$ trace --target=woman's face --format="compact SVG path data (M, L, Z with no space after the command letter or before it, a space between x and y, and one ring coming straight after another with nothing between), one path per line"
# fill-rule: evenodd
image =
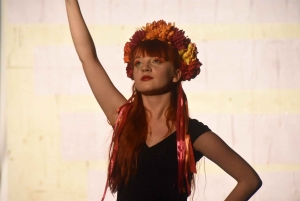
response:
M174 68L174 64L169 61L165 61L163 58L157 57L151 57L147 55L143 56L141 55L137 55L134 59L133 66L134 66L133 75L134 80L136 89L143 94L148 95L157 95L165 93L170 91L173 82L177 82L180 78L180 70Z

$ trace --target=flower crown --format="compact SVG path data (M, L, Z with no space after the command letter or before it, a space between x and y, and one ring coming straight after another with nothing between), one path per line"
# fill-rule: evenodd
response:
M167 23L163 20L158 20L160 21L155 21L151 23L147 23L145 27L135 32L130 41L125 44L124 51L124 62L127 63L126 72L129 78L133 79L133 68L130 61L130 56L132 51L140 41L157 39L167 43L178 50L179 55L181 56L182 60L180 68L181 72L181 80L183 81L187 80L189 81L194 78L200 73L200 69L201 63L197 57L197 49L195 44L190 42L192 41L184 35L184 31L177 28L174 23Z

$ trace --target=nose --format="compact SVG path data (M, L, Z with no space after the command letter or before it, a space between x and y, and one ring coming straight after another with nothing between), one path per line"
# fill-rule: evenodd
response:
M152 70L150 66L149 65L151 64L147 63L143 65L142 66L141 68L142 72L151 72Z

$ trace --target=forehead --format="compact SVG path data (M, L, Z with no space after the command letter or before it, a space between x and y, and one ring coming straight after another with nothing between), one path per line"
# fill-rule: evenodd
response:
M130 56L131 58L131 62L132 62L138 57L143 57L147 56L152 57L158 57L162 58L166 61L170 61L172 63L178 68L180 65L180 56L178 53L178 51L166 43L158 40L146 40L139 43L132 52Z

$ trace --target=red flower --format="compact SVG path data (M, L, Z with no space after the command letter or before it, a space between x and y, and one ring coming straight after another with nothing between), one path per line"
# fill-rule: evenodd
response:
M133 79L133 69L130 64L127 64L126 70L127 76L128 77L132 79Z
M198 59L194 61L192 61L188 66L186 63L182 62L180 69L182 74L181 77L182 81L188 80L189 81L197 76L200 72L200 66L202 65L201 62L200 63Z
M190 40L188 39L184 36L184 33L186 33L182 30L177 29L179 28L175 28L174 31L173 37L171 39L171 44L176 48L179 50L187 48L187 44L186 40Z
M137 31L136 31L130 40L131 44L130 45L130 49L133 50L136 45L145 38L146 32L145 30L139 30Z

